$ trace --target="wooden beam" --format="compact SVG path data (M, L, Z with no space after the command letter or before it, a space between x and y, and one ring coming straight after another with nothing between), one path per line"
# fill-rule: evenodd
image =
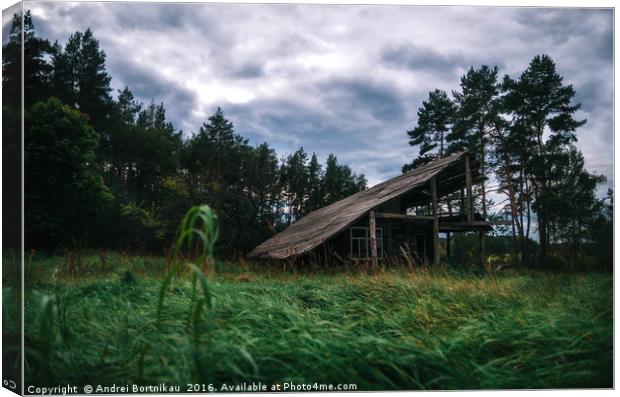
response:
M491 226L488 222L476 221L472 222L474 223L464 222L443 222L439 223L439 227L441 232L446 232L451 231L455 232L476 231L487 230L491 228Z
M486 231L480 231L479 236L479 240L481 260L481 266L486 269L486 254L485 239Z
M377 212L375 215L376 218L391 219L395 219L411 221L424 221L429 222L434 220L435 216L416 216L403 214L389 213L381 212Z
M370 210L369 216L370 222L369 221L370 239L371 262L373 270L378 268L377 252L376 233L376 225L375 212Z
M439 222L440 227L443 228L444 226L451 227L465 227L469 226L480 227L487 227L492 228L492 223L484 221L476 221L469 223L470 222L458 221L448 221L450 220L443 222ZM441 220L441 216L439 219Z
M470 161L469 154L466 154L465 157L466 184L467 194L467 219L470 223L474 221L473 214L473 205L472 186L472 182L470 166Z
M437 184L436 177L432 177L431 182L432 204L434 220L433 221L433 246L434 250L433 255L434 263L437 267L440 261L439 254L439 223L437 201L438 201L437 194Z
M498 222L478 221L468 222L456 220L445 219L439 215L438 217L440 231L445 231L449 229L461 230L471 226L475 227L472 231L482 227L491 227L494 225L499 225L510 224L505 222ZM402 214L379 212L375 212L375 218L384 219L400 220L402 221L430 225L434 222L435 218L434 216L417 216Z

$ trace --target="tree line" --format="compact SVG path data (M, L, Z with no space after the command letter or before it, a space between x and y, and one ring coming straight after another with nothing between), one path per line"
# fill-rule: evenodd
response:
M565 84L552 59L547 55L536 55L525 70L516 79L506 75L500 80L497 67L483 65L476 69L472 67L460 80L460 86L450 94L438 88L431 92L418 110L418 121L414 128L407 132L411 145L419 148L419 155L410 163L403 166L403 172L430 161L463 150L468 150L485 175L494 176L497 185L491 189L488 182L481 187L476 209L486 215L490 203L486 195L487 191L493 190L506 197L498 212L509 220L509 232L512 236L514 250L522 266L537 264L541 267L560 265L574 269L584 265L588 256L596 258L598 265L611 270L612 263L613 233L612 229L613 191L609 189L607 197L601 199L596 196L597 186L605 181L605 177L590 172L585 168L583 155L576 145L578 139L577 130L587 122L574 117L581 105L574 102L575 91L572 85ZM449 196L444 204L459 210L460 200ZM532 237L537 234L536 250L532 250Z
M246 252L303 215L366 188L367 182L363 174L357 174L330 154L325 164L320 163L315 153L309 154L302 148L282 158L266 143L254 146L236 131L219 107L202 125L196 133L187 136L168 120L164 104L153 101L147 105L139 102L128 87L118 91L114 99L105 63L106 57L92 31L76 32L63 44L46 40L36 36L31 14L27 11L23 14L25 159L25 247L52 251L69 247L85 247L162 252L176 231L179 219L193 204L208 203L218 214L222 232L218 249L218 255L231 256ZM8 41L3 47L3 115L6 137L19 136L21 103L21 51L22 17L15 14Z

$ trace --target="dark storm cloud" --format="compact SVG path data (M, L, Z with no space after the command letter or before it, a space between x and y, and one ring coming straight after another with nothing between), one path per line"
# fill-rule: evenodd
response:
M452 74L457 72L457 68L466 64L464 57L460 54L443 54L431 48L416 45L411 43L386 48L381 55L381 60L387 64L394 67L407 68L416 71L422 70L442 74Z
M609 85L607 78L601 78L597 79L592 79L576 85L574 87L576 93L575 98L575 102L581 104L583 110L589 113L596 112L597 109L612 107L613 103Z
M8 22L3 21L2 32L2 43L5 44L8 42L9 38L9 36L12 24L10 18Z
M145 100L154 100L158 101L163 100L168 103L175 105L168 110L170 111L177 107L184 109L190 109L197 106L197 98L195 93L185 87L179 85L174 81L162 77L150 69L135 63L130 60L121 60L117 62L108 62L110 74L114 76L120 86L129 86L134 95Z
M323 93L325 99L331 108L341 108L343 111L338 113L353 115L361 111L367 112L373 115L374 118L380 120L392 120L402 118L405 113L403 98L398 93L398 89L389 82L378 82L371 79L348 79L336 79L325 82L319 85L319 91Z
M196 4L162 3L157 5L140 3L118 3L105 5L111 8L118 24L126 33L136 30L145 30L156 32L163 30L186 30L188 34L187 40L208 40L215 41L224 46L231 44L230 37L226 32L226 27L218 18L217 5L213 5L213 12L197 12Z
M601 29L601 28L608 33L612 25L612 15L609 10L583 9L566 9L562 10L547 8L541 8L537 9L526 9L518 10L515 14L515 21L527 27L529 35L533 38L543 39L549 37L554 45L562 45L574 37L589 36ZM609 39L613 39L610 34Z
M158 26L164 26L168 28L177 29L182 28L193 21L193 15L187 6L171 4L162 4L157 7L144 7L144 4L136 3L131 4L125 4L121 5L123 11L116 14L119 25L124 28L132 30L137 27L149 29L157 29ZM140 18L139 24L135 19Z
M320 160L324 161L330 153L336 154L339 161L351 165L355 172L364 173L378 181L394 176L400 172L400 168L407 158L399 153L399 148L406 144L406 138L391 141L382 139L385 131L378 130L374 125L357 122L345 123L326 112L319 111L295 101L267 100L261 100L241 105L227 104L221 107L234 124L236 131L258 143L265 141L275 148L280 156L291 153L301 147L308 153L317 153ZM335 109L334 114L342 114L341 109ZM364 158L364 164L357 163Z
M117 61L108 62L108 69L115 79L127 83L124 85L130 85L131 89L134 94L144 98L159 98L179 88L171 85L171 82L167 82L154 72L147 68L137 64L129 60L119 60Z
M264 76L264 70L263 66L259 63L251 62L246 63L235 68L229 75L234 78L249 79L258 78Z
M495 54L485 54L472 56L465 54L460 51L449 52L444 54L433 48L414 44L410 42L406 42L398 45L391 44L380 51L379 62L391 68L407 70L413 73L423 72L429 74L440 76L445 80L458 81L463 72L473 67L477 68L482 65L496 66L500 69L504 69L504 62Z
M580 149L584 152L587 166L612 178L613 89L612 84L613 13L609 10L556 8L348 6L243 4L61 3L31 2L38 34L64 43L71 33L91 27L107 55L107 65L115 90L127 85L143 102L164 101L170 119L188 134L194 133L219 105L234 123L237 131L256 144L266 141L282 156L302 146L308 153L316 152L323 161L331 151L356 172L366 174L372 184L398 174L403 164L415 157L417 150L409 146L405 131L416 125L416 110L432 89L457 90L460 76L473 66L498 65L500 77L507 73L516 79L535 54L550 54L566 84L572 84L582 108L576 117L589 120L578 132Z
M226 104L221 107L234 122L239 132L243 131L256 142L266 141L272 144L284 143L281 147L285 147L288 153L301 146L317 151L318 147L330 144L334 137L332 133L336 135L336 142L338 137L344 137L342 133L342 127L331 121L327 115L303 104L278 99L276 100L259 100L246 104Z

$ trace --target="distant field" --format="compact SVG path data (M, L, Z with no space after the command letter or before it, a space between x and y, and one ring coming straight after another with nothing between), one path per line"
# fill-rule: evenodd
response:
M35 258L27 270L32 282L28 292L26 310L27 385L88 384L94 385L177 384L185 391L187 383L196 383L220 389L221 385L260 382L264 384L355 384L358 390L612 387L612 276L604 274L577 275L509 272L483 276L451 270L422 270L412 273L390 271L374 275L358 274L298 274L238 267L229 264L208 279L214 306L200 314L192 303L192 288L188 278L177 280L164 300L161 324L157 323L156 311L165 259L111 256L103 262L97 256L85 257L69 272L66 257ZM10 291L5 289L3 298L11 300Z

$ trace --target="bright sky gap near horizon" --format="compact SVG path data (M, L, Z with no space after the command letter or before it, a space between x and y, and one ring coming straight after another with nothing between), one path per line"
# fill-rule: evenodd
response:
M356 172L366 174L370 186L401 173L401 166L417 155L417 150L408 145L407 131L417 123L416 112L431 89L458 90L459 79L471 66L498 65L500 74L517 78L535 55L545 53L552 57L566 84L573 84L582 109L575 117L589 120L577 133L588 171L606 175L608 182L598 190L601 195L613 184L613 11L609 9L483 7L281 5L248 4L80 3L24 2L24 7L32 11L37 35L64 44L71 33L91 28L107 56L106 63L115 90L127 85L142 102L163 101L173 124L187 134L194 134L219 105L234 124L236 132L250 139L252 145L267 141L281 157L303 146L308 153L316 152L323 163L330 151ZM10 19L3 15L3 40L7 37Z

